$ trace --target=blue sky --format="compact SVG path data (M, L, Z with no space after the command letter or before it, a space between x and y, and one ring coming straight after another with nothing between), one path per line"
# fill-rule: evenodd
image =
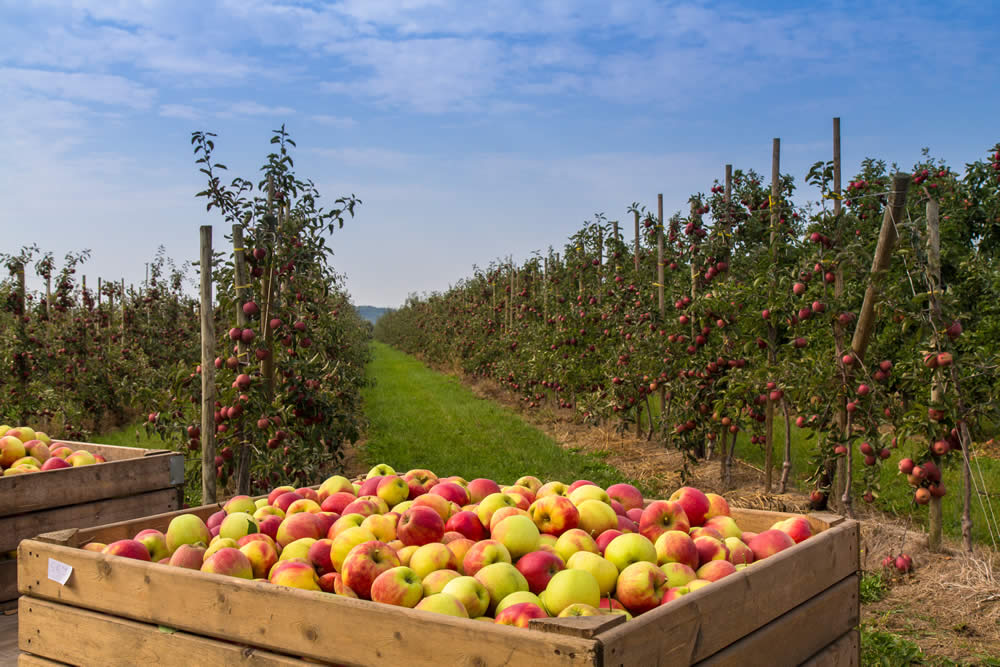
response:
M842 116L845 174L851 174L865 155L911 166L924 146L956 166L980 158L1000 137L1000 59L995 52L1000 13L993 2L742 2L382 0L307 1L0 0L0 132L5 158L0 165L0 253L34 242L58 255L88 247L94 252L83 274L138 283L159 243L178 261L197 257L198 225L223 223L192 197L202 185L188 145L192 129L218 132L217 155L235 175L253 176L269 150L269 131L284 122L297 143L296 173L313 179L329 200L353 191L365 204L333 239L336 261L357 304L398 305L410 293L440 290L500 256L524 257L564 240L597 211L623 221L633 200L654 208L658 191L664 193L667 213L683 208L690 193L708 190L727 162L769 174L771 137L783 138L782 170L801 179L814 161L830 157L831 117Z

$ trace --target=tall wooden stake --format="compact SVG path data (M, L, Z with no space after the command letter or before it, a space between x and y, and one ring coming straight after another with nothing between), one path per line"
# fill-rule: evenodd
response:
M939 341L937 330L941 323L941 308L938 296L941 284L940 241L939 224L939 202L932 197L928 197L926 205L926 247L928 259L928 286L931 294L929 304L933 332L931 342L932 349L937 349ZM928 506L928 549L935 552L940 550L942 535L942 498L932 495ZM938 404L943 398L943 369L936 367L931 385L930 398L932 404Z
M202 504L211 504L217 502L216 489L216 471L215 460L216 454L214 417L216 394L214 357L215 347L215 333L212 300L212 268L213 264L212 241L212 226L200 226L200 265L201 283L200 306L201 342L201 390L202 394L201 417L202 479ZM123 301L123 328L124 326L124 298Z
M846 435L847 418L846 405L846 369L842 363L845 347L845 331L838 318L834 318L833 325L836 358L835 362L841 369L841 376L844 380L844 395L836 399L835 417L836 431L842 437ZM833 120L833 189L834 193L833 208L834 217L839 220L842 210L841 194L842 190L842 175L840 118L836 116ZM833 492L834 507L841 509L839 499L843 497L846 477L846 459L838 456L834 477ZM842 297L844 289L844 275L842 267L839 263L835 269L834 298L839 302ZM836 240L838 246L845 241L841 237Z
M638 274L640 261L639 258L640 236L640 217L637 209L634 213L634 227L635 231L634 242L634 267L637 274Z
M664 283L665 279L664 270L664 247L663 194L658 194L657 198L658 204L657 227L657 272L658 294L658 305L661 317L665 317L665 302Z
M770 251L772 263L776 263L776 249L777 234L780 217L780 138L773 138L772 150L771 189L769 206L771 231L770 236ZM765 407L765 493L770 493L772 488L773 464L773 439L774 403L768 395ZM768 365L773 367L776 360L776 332L774 326L768 323Z
M233 224L232 229L232 239L234 254L234 286L236 294L235 311L237 325L241 329L248 328L249 322L248 317L243 310L243 305L250 297L249 280L245 257L244 239L241 224ZM237 494L248 495L250 491L250 475L252 446L246 438L245 430L242 424L237 424L236 429L239 437L243 439L238 450L236 468ZM249 370L250 360L250 353L246 344L241 340L237 342L239 368Z

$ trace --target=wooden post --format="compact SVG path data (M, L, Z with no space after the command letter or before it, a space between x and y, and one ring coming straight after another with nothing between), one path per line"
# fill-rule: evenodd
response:
M613 224L613 235L616 242L620 242L620 238L619 221L615 220L612 224Z
M771 230L770 237L770 252L773 263L776 259L776 249L777 233L780 217L779 201L780 197L780 138L773 138L772 147L771 190L769 205ZM770 493L772 488L773 464L773 443L774 402L770 398L769 392L765 406L765 493ZM776 331L774 326L768 322L768 366L773 367L776 360Z
M657 272L658 294L658 304L661 318L665 316L665 302L664 283L665 279L664 268L664 247L663 194L658 194L657 198L658 204L657 227Z
M51 286L51 272L52 268L50 266L48 269L48 273L46 276L46 318L50 320L52 313L52 308L51 303L52 299Z
M941 283L941 276L939 218L939 202L928 195L926 206L926 248L928 260L928 286L930 293L929 307L932 326L931 348L937 351L939 344L939 337L937 331L941 323L941 309L938 297ZM940 550L942 535L942 499L932 494L928 508L928 550L935 552ZM943 369L935 368L930 391L931 404L939 404L943 398Z
M639 258L640 236L640 219L639 210L634 210L634 227L635 231L634 244L634 267L637 274L638 274L640 261Z
M732 231L732 223L731 206L732 196L733 174L732 164L725 164L725 181L724 200L726 208L724 218L725 222L726 242L727 247L731 249L732 245L730 235Z
M543 317L546 323L548 322L548 296L549 262L548 255L544 259L542 287L543 293Z
M851 349L854 357L862 363L874 326L874 315L875 303L879 296L882 279L888 268L898 238L896 228L897 221L902 221L905 208L906 196L911 178L909 174L901 173L894 176L889 203L886 207L861 310L851 343ZM853 448L848 446L848 459L845 465L844 486L841 502L844 512L850 517L853 513L851 499L851 453ZM850 436L850 413L846 421L846 433ZM851 374L845 371L846 383L850 385Z
M841 145L840 118L836 116L833 120L833 188L834 192L833 209L835 219L839 219L842 209L841 192L842 194ZM840 367L846 393L847 387L845 369L842 362L845 349L845 331L838 318L834 318L833 325L836 358L835 363ZM839 500L843 495L845 489L846 469L846 459L838 456L834 478L834 507L839 508ZM847 416L846 407L846 398L842 396L836 399L835 418L836 431L842 438L846 433ZM842 267L839 263L835 269L834 298L839 302L842 297L844 289L844 275ZM845 239L839 238L835 240L840 245Z
M599 305L602 301L603 281L602 277L604 262L604 245L603 228L600 228L598 232L598 246L597 257L598 261L597 272L597 285L596 296L597 302Z
M120 283L121 285L121 307L122 313L121 328L121 332L124 337L126 330L126 298L125 285L124 278L122 278Z
M201 341L201 389L202 393L201 418L202 478L202 504L216 503L215 425L214 417L216 394L214 357L215 347L215 333L212 300L212 267L213 263L212 242L212 227L207 225L200 228L201 249L200 260L201 283L200 306ZM124 298L123 300L123 327L124 325Z
M244 330L249 324L249 319L243 309L243 304L250 298L249 279L245 256L246 256L242 226L235 223L232 227L232 239L234 255L234 275L236 298L235 307L236 321L239 328ZM243 424L236 424L236 431L242 439L237 455L236 471L237 493L243 495L248 495L250 491L250 473L252 446L247 440ZM246 367L249 371L250 359L250 353L247 345L241 340L237 342L239 368Z

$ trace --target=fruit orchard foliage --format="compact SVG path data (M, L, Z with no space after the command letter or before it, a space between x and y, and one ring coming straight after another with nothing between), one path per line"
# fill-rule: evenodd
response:
M68 254L59 269L52 255L33 246L24 248L16 255L0 255L4 269L0 287L0 410L0 423L37 423L57 437L84 440L91 431L130 420L140 406L133 399L143 386L161 384L177 362L198 348L196 303L183 293L184 272L164 256L162 247L150 265L150 278L147 285L122 291L121 282L101 283L100 304L94 280L85 290L78 281L78 271L89 256L89 251ZM18 275L23 267L51 285L51 303L47 309L45 291L27 291L23 303L18 290Z
M819 202L795 206L791 176L781 177L777 202L754 171L735 171L730 205L718 181L708 194L693 195L688 216L676 215L664 224L665 309L661 316L657 295L657 219L642 213L638 272L633 265L632 244L616 239L602 214L571 237L561 256L551 251L516 267L497 261L443 293L409 298L404 307L380 318L375 330L377 338L436 362L459 362L467 373L491 377L517 392L530 410L549 402L576 409L585 419L615 419L623 428L651 414L647 407L664 399L666 407L654 429L662 439L696 457L741 429L761 444L767 402L774 403L777 420L785 409L798 426L823 433L811 469L823 494L828 493L833 462L850 447L869 459L861 490L869 501L877 495L878 466L907 435L916 460L943 460L924 445L945 438L954 450L959 444L955 428L961 415L978 438L996 419L1000 268L997 264L1000 241L1000 145L984 161L970 164L962 176L929 157L914 167L904 220L897 221L899 241L877 305L875 328L864 359L845 358L860 311L892 179L885 162L867 159L843 192L844 207L839 215L832 214L832 163L816 163L805 181L823 195ZM939 200L942 273L941 318L930 321L925 208L928 196ZM952 354L962 395L948 375L943 404L930 406L929 389L934 372L924 365L925 352ZM853 425L849 436L838 440L833 425L838 408L846 408ZM969 333L961 336L945 335L955 321ZM843 293L834 295L838 271L843 277Z
M207 198L207 209L217 208L227 222L241 227L249 282L246 297L236 293L235 255L231 243L217 254L213 272L217 350L216 368L217 396L216 410L217 474L224 484L231 478L242 493L264 489L278 483L314 479L322 467L342 462L342 442L357 440L362 419L360 394L368 352L369 325L363 322L344 291L342 278L329 264L333 253L325 239L360 202L352 196L338 199L330 211L319 206L320 195L311 182L297 179L288 147L295 145L282 128L271 139L276 151L269 155L259 184L237 177L227 187L216 174L226 166L212 162L213 141L211 133L195 133L192 138L198 165L208 179L208 188L198 195ZM197 351L177 365L169 391L163 385L142 395L150 409L149 426L189 454L189 478L200 479L201 384ZM248 315L246 327L237 327L236 308Z

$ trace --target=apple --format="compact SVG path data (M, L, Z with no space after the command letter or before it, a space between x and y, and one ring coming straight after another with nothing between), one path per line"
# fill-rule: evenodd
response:
M609 529L616 528L618 524L618 517L608 503L595 499L585 499L577 505L580 516L579 523L579 528L585 531L594 537Z
M609 561L597 554L586 551L576 551L566 563L566 568L584 570L590 573L598 583L601 596L611 595L614 591L619 573L618 569Z
M574 603L563 609L558 615L558 617L596 616L604 613L599 608L582 603Z
M40 470L45 471L66 468L72 467L71 464L67 463L64 459L56 456L52 456L42 464Z
M667 586L665 572L654 564L644 561L640 561L629 566L619 574L616 584L616 597L631 614L641 614L659 605Z
M577 551L587 551L599 555L600 551L594 538L587 532L579 528L568 530L558 537L555 547L556 553L567 563L570 557Z
M447 546L439 542L435 542L419 546L410 557L408 565L421 579L436 570L445 569L458 570L458 563L455 556Z
M483 539L486 535L486 530L475 512L468 510L463 510L453 515L445 522L445 531L454 531L460 533L467 538L475 542Z
M411 568L404 566L398 566L387 570L378 575L372 583L370 591L371 599L376 602L411 608L415 607L423 597L423 586L420 578Z
M535 493L536 501L541 498L553 495L563 496L564 497L569 495L569 487L564 483L557 481L551 481L542 485Z
M486 526L490 525L490 521L494 512L503 507L517 507L518 503L517 499L510 494L498 493L494 493L485 497L478 505L475 511L482 524Z
M689 522L689 526L699 526L703 524L710 509L710 502L706 495L701 491L692 487L684 486L675 491L668 499L668 501L676 502L682 507Z
M136 534L134 539L143 544L146 548L152 561L157 562L165 558L169 558L171 553L167 546L165 535L159 531L154 529L145 529Z
M512 558L507 548L497 540L487 539L476 543L468 549L462 562L462 570L466 575L473 576L482 568L499 562L512 563Z
M641 509L644 505L644 500L640 491L635 487L629 484L623 483L619 483L608 487L606 491L608 496L612 499L618 501L626 511L632 509Z
M689 582L698 578L696 572L693 568L686 564L678 562L670 562L659 566L666 576L667 587L673 587L686 586Z
M321 504L310 498L302 498L291 503L284 512L288 515L305 512L316 514L323 511Z
M453 596L442 592L424 597L414 608L418 610L438 613L463 618L468 618L468 614L463 603Z
M488 528L488 529L491 534L499 523L508 517L518 515L530 518L526 510L523 510L517 507L502 507L492 514Z
M537 494L538 489L544 484L536 477L528 475L529 476L523 476L515 482L515 486L522 486L528 488L533 494Z
M712 493L705 494L709 501L709 509L705 516L706 520L719 516L731 516L731 511L728 502L725 498L720 495Z
M171 556L168 565L190 569L199 570L204 562L204 555L207 549L205 546L195 546L188 544L182 544L175 550Z
M568 568L555 574L539 597L550 614L557 615L570 605L576 603L582 603L595 607L599 606L601 594L600 586L595 576L585 569Z
M376 537L380 541L388 543L396 539L396 527L399 516L391 512L389 513L372 515L364 518L360 525L371 531Z
M251 566L252 574L252 578L267 578L271 568L278 562L278 554L274 545L268 542L260 540L254 540L239 546L239 549L246 557Z
M287 513L287 509L294 501L302 499L304 497L294 491L288 491L277 496L270 504Z
M30 440L23 443L25 448L26 454L33 457L38 460L43 464L50 458L50 452L48 446L42 441L37 439L35 440Z
M167 548L172 554L183 544L207 546L211 540L211 535L208 528L200 518L193 514L183 514L172 518L165 533Z
M377 486L376 495L383 500L390 507L408 499L410 491L408 484L404 479L396 475L390 475L382 477Z
M238 495L230 498L223 506L223 510L227 514L231 514L235 512L240 512L248 514L252 514L256 509L253 499L245 495Z
M390 466L384 463L379 463L372 468L367 474L365 478L366 480L378 476L394 475L396 471Z
M201 572L207 572L247 579L254 579L254 573L251 563L247 556L237 548L225 547L207 556L201 568Z
M466 489L469 496L469 503L479 503L488 496L500 492L500 487L495 481L483 478L477 478L468 482Z
M445 523L441 516L431 508L414 505L401 514L396 529L397 536L406 546L415 545L419 546L433 542L439 542L445 531ZM429 497L429 493L419 497L418 500Z
M657 552L653 543L643 535L636 533L619 535L610 542L604 552L604 558L611 562L620 572L624 570L630 565L636 562L645 561L657 565Z
M537 605L531 602L523 602L507 607L501 612L496 615L495 622L497 624L515 626L513 627L525 628L529 627L530 620L534 618L544 618L548 617L546 611Z
M440 496L449 502L453 502L459 505L465 505L471 500L468 492L465 488L458 484L453 482L442 482L437 484L430 489L429 493Z
M25 456L26 450L22 441L14 436L6 435L0 439L0 467L7 468L11 466L13 462Z
M101 552L106 555L111 555L120 556L137 560L150 561L150 554L147 548L142 542L132 539L123 539L108 544Z
M491 533L491 538L498 541L506 547L511 556L515 560L528 553L536 550L539 544L539 530L530 517L515 515L502 519Z
M491 602L491 595L484 585L478 580L471 576L462 576L449 580L445 585L442 592L453 596L461 602L466 609L469 618L475 618L485 614Z
M435 570L422 579L422 586L423 596L429 596L443 591L445 585L450 581L461 576L462 576L458 571L444 569L446 570Z
M672 562L682 563L692 568L699 567L699 553L694 541L687 533L677 530L671 530L663 533L658 537L654 545L657 556L657 563L661 565Z
M249 534L259 532L259 527L257 522L251 514L241 511L235 511L227 516L220 525L219 536L237 540Z
M409 491L408 498L412 500L421 495L428 492L434 485L438 483L438 477L432 472L425 469L412 469L403 475L403 480L407 483Z
M215 529L220 527L222 522L228 515L224 510L220 510L213 513L205 520L205 524L209 530Z
M696 572L698 578L714 582L736 572L735 566L727 560L711 560L700 567Z
M269 516L276 516L283 519L285 515L280 509L269 505L265 505L258 508L253 514L253 518L257 521L259 526L264 517Z
M333 544L330 550L330 560L335 570L343 575L343 564L346 558L353 549L355 547L366 542L377 541L375 537L369 530L359 527L356 527L347 529L333 538Z
M525 578L512 564L505 562L495 562L480 569L473 575L487 590L490 594L490 611L494 610L496 606L506 595L518 591L529 591L529 587Z
M458 570L465 575L463 568L464 559L470 549L476 542L467 538L461 537L446 543L447 548L454 555ZM461 535L457 533L455 535Z
M699 555L699 566L713 560L728 560L730 555L728 549L722 541L713 537L707 536L700 536L693 539Z
M793 540L797 544L812 536L812 529L806 517L802 516L794 516L782 521L776 522L771 528L780 530L787 533Z
M420 547L415 545L408 546L404 546L397 539L388 544L396 551L402 565L409 566L409 562L412 556Z
M570 492L568 497L571 502L579 508L582 502L589 500L597 500L609 506L610 508L610 498L607 492L594 484L586 484L578 487Z
M322 529L321 519L311 513L303 512L287 516L281 522L276 533L275 540L282 548L294 541L303 538L319 539L327 535Z
M309 562L309 552L312 547L318 540L309 537L296 540L283 547L280 553L279 561L290 560L301 560L305 562ZM211 545L209 551L211 551Z
M580 515L578 509L571 500L563 496L554 494L538 498L529 506L528 513L540 532L552 535L557 537L568 530L575 528L579 525Z
M267 504L274 506L277 498L283 494L287 492L294 492L294 487L286 485L277 487L270 491L267 497Z
M755 561L763 559L795 545L794 540L786 533L780 530L772 528L764 531L745 542L753 553Z
M730 516L724 515L717 515L706 520L703 528L710 528L718 531L721 539L732 537L738 538L742 535L742 531L736 523Z
M349 504L341 510L341 515L356 514L360 514L364 517L382 513L389 508L384 509L372 498L378 498L376 497L360 497Z
M341 492L335 492L326 497L321 503L321 509L324 511L335 512L339 514L343 514L343 510L358 498L352 493L340 491Z
M738 538L734 537L727 537L724 541L725 546L729 549L729 561L735 565L742 564L751 564L754 560L754 555L752 550Z
M343 582L353 590L361 599L371 599L371 586L378 575L387 570L401 565L396 552L385 544L376 540L373 540L356 545L348 554L339 570L343 578Z
M366 520L371 517L366 517L361 514L346 514L338 518L327 530L325 534L328 538L332 539L336 538L339 534L350 528L362 526ZM380 515L370 515L373 516L382 516Z
M494 611L494 615L498 615L505 609L513 605L525 602L529 602L536 605L545 612L544 606L537 595L528 591L518 591L508 595L499 603Z
M600 534L595 541L602 555L604 555L608 544L618 536L625 534L623 531L616 529L609 529Z
M678 530L687 533L691 526L684 508L678 502L657 500L651 503L643 510L639 522L639 533L655 543L661 534L669 530Z
M677 587L672 587L667 589L664 593L660 603L662 605L677 599L690 592L690 589L686 586L681 586Z
M713 527L704 526L694 527L690 529L689 534L693 540L702 536L707 536L717 540L722 541L724 538L720 531Z
M74 467L79 467L89 465L93 465L97 463L97 461L93 454L85 450L78 450L66 457L66 461Z
M566 565L562 559L554 553L546 551L534 551L524 555L518 559L515 566L529 584L529 590L533 593L538 594L546 588L550 579L558 572L565 569Z
M307 563L296 561L285 561L274 564L268 576L270 584L306 590L321 591L322 589L319 584L319 578L313 568ZM339 590L337 590L335 581L335 591L339 594L344 594Z
M413 500L411 507L423 507L432 509L441 517L442 521L446 521L452 515L452 507L450 502L442 497L435 494L428 493L420 496Z
M309 542L305 558L316 570L318 575L322 576L328 573L336 571L332 561L331 555L334 541L328 538L321 539ZM300 541L296 541L284 550L287 551Z

